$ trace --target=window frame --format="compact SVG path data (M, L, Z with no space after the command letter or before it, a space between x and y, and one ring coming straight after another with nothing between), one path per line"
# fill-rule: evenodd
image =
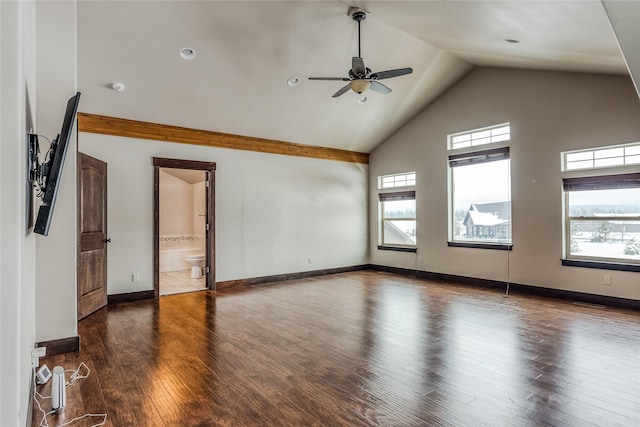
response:
M410 187L415 187L416 183L417 175L415 171L405 172L378 176L378 190L390 190L399 188ZM394 184L395 185L385 186L384 180L389 178L393 178ZM401 183L404 182L404 184Z
M509 140L491 144L484 144L471 151L467 148L461 149L449 150L448 163L448 196L449 200L448 225L448 238L447 245L450 247L457 247L487 249L496 250L512 250L513 246L513 232L512 223L509 224L509 242L501 242L494 240L485 242L474 240L459 240L455 238L455 229L456 225L455 214L455 191L454 172L455 168L468 166L496 161L507 160L511 160ZM509 188L509 221L512 221L511 209L512 211L511 183L510 162L509 164L509 180L508 184ZM494 127L500 127L506 125L498 125Z
M634 216L604 216L591 217L570 215L569 197L572 192L595 190L608 190L640 188L640 173L623 173L619 174L594 176L568 177L563 179L564 213L563 254L562 265L613 270L630 271L640 271L640 260L589 255L585 256L571 253L572 237L571 227L572 221L591 222L619 221L624 220L640 222L640 215Z
M511 129L510 122L498 124L475 129L455 133L447 135L447 149L451 151L467 149L477 150L479 147L483 147L487 145L493 145L511 140ZM454 139L469 135L469 145L453 146L457 144ZM494 135L494 131L500 130L504 128L508 128L508 132ZM475 138L476 134L483 133L488 133L489 134L481 137ZM474 141L478 141L489 138L489 142L476 142L474 145ZM506 134L507 138L501 138Z
M403 191L380 192L378 195L379 215L379 239L378 250L386 250L406 252L417 252L417 243L409 245L389 243L385 242L385 234L384 230L386 221L414 221L416 225L416 234L417 232L417 207L416 190L407 190ZM413 200L416 207L414 217L410 218L386 218L385 215L384 202L389 201L399 201L401 200Z
M566 151L561 153L561 171L567 172L593 170L609 168L615 168L631 166L640 166L640 142L614 145L585 149ZM620 164L607 164L597 165L597 161L605 161L612 159L620 159ZM592 166L570 168L569 165L573 163L585 163L590 161ZM582 154L584 159L569 161L568 157L572 155L579 155ZM618 149L622 149L622 155L606 155L611 152Z

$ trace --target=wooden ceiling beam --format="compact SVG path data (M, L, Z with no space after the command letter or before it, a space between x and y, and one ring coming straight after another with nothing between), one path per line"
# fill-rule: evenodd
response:
M77 115L79 132L83 132L162 141L258 152L347 162L363 164L369 164L369 154L332 148L307 145L281 141L201 130L105 116L81 112Z

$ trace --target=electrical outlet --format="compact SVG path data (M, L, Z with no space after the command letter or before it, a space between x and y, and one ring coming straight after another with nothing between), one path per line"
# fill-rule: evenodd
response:
M132 276L131 281L134 282L140 282L140 274L138 273L133 273Z
M603 284L606 285L611 285L611 276L607 274L605 274L603 280Z
M310 256L308 259L308 264L312 264L312 259Z
M423 258L420 254L420 256L418 256L417 260L418 264L423 264Z
M40 357L44 357L46 354L46 347L37 347L31 351L31 362L32 368L37 368L39 365L39 359Z

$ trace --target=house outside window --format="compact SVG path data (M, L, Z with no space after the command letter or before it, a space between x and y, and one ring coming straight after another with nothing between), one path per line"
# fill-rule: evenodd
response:
M459 246L498 249L510 249L512 241L510 175L510 152L509 147L490 148L485 145L491 143L489 131L489 142L482 141L483 148L487 149L455 154L458 150L449 150L450 194L450 219L449 246ZM509 139L510 133L509 124L483 129L484 134L495 127L500 132L496 137L498 143ZM449 137L449 146L453 147L453 138L462 139L463 132ZM471 141L474 142L472 136L479 131L469 131Z
M379 199L379 242L378 249L387 250L394 250L416 252L417 231L416 210L416 195L415 190L406 190L416 186L416 173L414 171L402 173L382 176L378 177Z
M565 197L565 260L621 264L634 264L640 266L640 173L566 178L563 182ZM577 265L568 263L563 260L563 265Z

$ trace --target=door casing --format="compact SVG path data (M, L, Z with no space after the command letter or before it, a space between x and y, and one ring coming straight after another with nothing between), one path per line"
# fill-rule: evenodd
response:
M160 236L159 229L160 217L159 176L160 168L166 168L200 170L206 172L206 224L208 224L208 228L205 232L206 258L206 266L209 270L205 276L206 284L206 288L210 290L215 290L215 178L216 162L209 162L153 157L154 175L154 297L159 298L159 242Z

